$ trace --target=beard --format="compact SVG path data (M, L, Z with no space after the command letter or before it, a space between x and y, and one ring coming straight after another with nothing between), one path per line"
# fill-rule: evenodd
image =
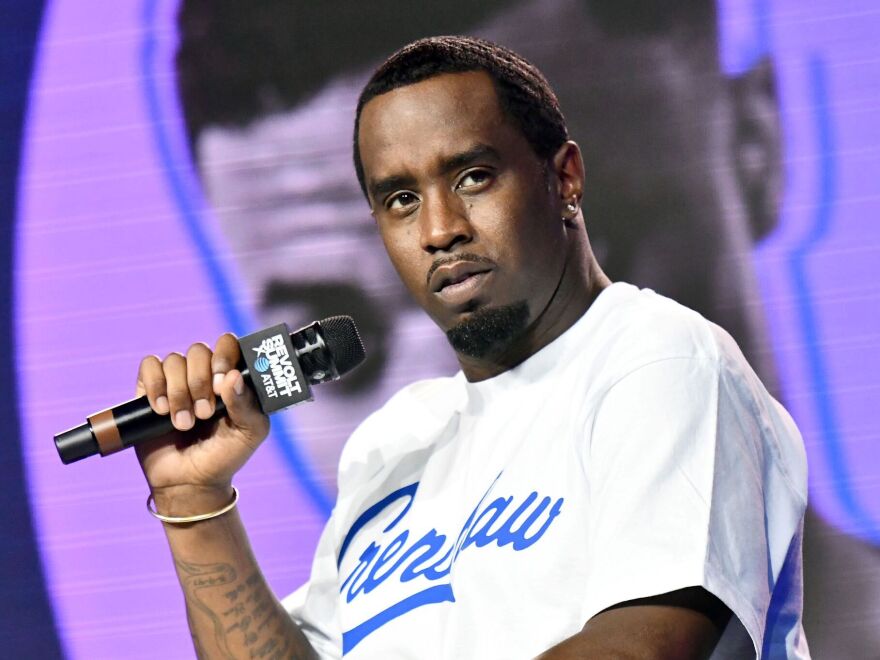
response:
M502 353L524 333L528 325L529 310L527 302L521 301L504 306L479 309L468 318L446 332L447 339L456 352L474 358L483 358Z

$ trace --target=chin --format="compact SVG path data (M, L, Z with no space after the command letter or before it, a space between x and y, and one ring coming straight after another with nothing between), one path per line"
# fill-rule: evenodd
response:
M502 353L526 332L529 320L529 306L524 300L507 305L482 307L471 312L464 318L446 331L447 339L454 350L461 355L479 359Z

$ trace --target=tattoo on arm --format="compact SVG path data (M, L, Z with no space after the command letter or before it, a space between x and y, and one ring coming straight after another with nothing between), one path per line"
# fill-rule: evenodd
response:
M235 660L228 643L236 635L253 659L280 660L291 656L291 640L286 637L284 616L275 607L272 597L263 586L259 573L255 571L243 580L239 579L235 569L228 564L199 564L175 560L180 571L188 605L191 603L207 616L213 627L215 642L225 658ZM213 608L204 599L209 593L216 602L223 602L222 606ZM193 637L198 658L204 653L200 643ZM217 600L218 593L223 600Z
M187 621L189 629L191 632L191 637L197 660L207 660L208 657L198 637L194 632L194 622L192 614L192 607L187 598L186 609Z

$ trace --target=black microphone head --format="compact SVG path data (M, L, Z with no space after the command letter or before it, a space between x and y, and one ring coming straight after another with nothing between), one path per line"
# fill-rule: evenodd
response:
M362 363L365 358L365 351L354 320L349 316L343 315L324 318L319 322L325 342L332 356L339 376L344 375Z

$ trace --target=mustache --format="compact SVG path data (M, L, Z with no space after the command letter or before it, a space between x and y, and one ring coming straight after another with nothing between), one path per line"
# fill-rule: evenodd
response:
M426 275L426 284L430 286L431 275L440 267L448 264L452 264L462 262L468 262L481 263L494 266L495 262L483 256L472 253L463 252L459 254L442 257L433 262Z

